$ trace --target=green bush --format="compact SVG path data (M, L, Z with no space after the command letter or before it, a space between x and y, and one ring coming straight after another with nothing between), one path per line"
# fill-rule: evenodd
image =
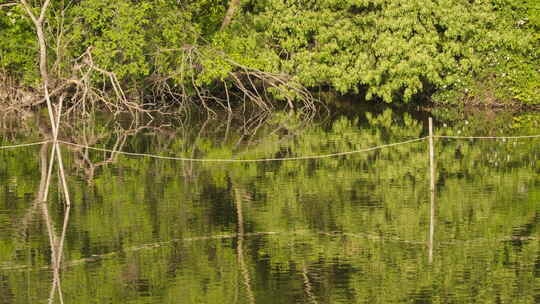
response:
M417 97L434 95L439 101L466 94L482 95L477 91L488 87L502 98L514 98L526 103L537 103L539 83L538 60L540 15L537 0L477 0L286 0L242 1L242 8L223 32L219 30L228 2L223 0L185 1L83 0L65 8L59 3L50 9L47 27L50 58L57 59L55 77L69 77L73 62L90 47L95 64L103 69L114 72L125 87L150 89L155 78L165 81L173 88L183 87L184 93L195 94L194 85L208 90L221 90L223 85L233 81L230 74L248 69L272 73L308 87L325 87L339 92L360 94L367 99L383 100L387 102L407 102ZM37 81L36 46L31 24L20 7L1 8L0 23L0 66L27 84ZM92 80L98 85L102 78L96 77ZM60 42L57 34L61 28L63 32Z
M532 50L531 35L514 26L509 26L510 18L502 18L496 7L490 1L434 1L430 0L402 1L387 0L341 1L329 0L307 1L268 0L255 11L251 20L258 31L264 33L268 42L281 57L281 69L296 77L307 86L329 86L343 93L354 92L366 92L366 99L380 98L387 102L396 101L407 101L421 93L460 89L485 70L486 65L496 65L496 55L517 52L525 53Z
M0 69L8 70L10 74L24 83L29 85L33 85L37 84L39 74L37 68L37 43L33 31L31 22L27 19L24 11L19 6L13 6L8 9L0 9Z

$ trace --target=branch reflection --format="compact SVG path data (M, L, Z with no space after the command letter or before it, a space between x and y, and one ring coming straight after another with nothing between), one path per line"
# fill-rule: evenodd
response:
M61 268L63 254L63 250L66 236L70 213L70 204L66 204L66 208L64 211L64 217L62 225L62 231L60 237L57 234L54 227L54 223L49 212L49 206L46 197L50 183L51 177L47 172L51 172L50 167L47 163L47 153L49 144L44 144L40 150L40 167L41 175L39 187L34 204L31 206L22 222L24 223L28 223L39 205L43 220L46 226L49 241L49 245L51 249L51 266L53 274L53 279L49 296L49 303L54 303L56 293L61 304L64 303L61 285ZM70 198L64 192L64 199L66 200ZM53 144L52 150L55 149Z

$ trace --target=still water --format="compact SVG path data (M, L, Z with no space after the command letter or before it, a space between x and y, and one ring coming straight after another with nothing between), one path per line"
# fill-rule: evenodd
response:
M72 207L67 208L55 168L46 205L36 200L43 190L51 144L0 151L0 303L540 303L540 248L538 228L540 220L540 139L474 140L436 139L436 202L430 202L428 144L427 140L370 152L325 159L258 163L202 163L129 156L61 145ZM242 121L222 119L142 127L101 118L63 126L61 138L66 141L127 151L178 157L244 159L292 157L350 151L427 136L427 113L383 109L370 112L332 114L316 124L286 112ZM540 133L538 114L461 113L439 110L434 114L437 135L524 135ZM43 139L43 119L31 118L25 122L5 123L0 135L0 146Z

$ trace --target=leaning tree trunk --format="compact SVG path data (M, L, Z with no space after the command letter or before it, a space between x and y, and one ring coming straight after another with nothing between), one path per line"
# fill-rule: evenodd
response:
M240 5L240 0L231 0L227 11L224 18L223 22L221 26L221 30L222 30L228 26L231 22L233 17L234 17L235 12L236 12Z
M46 0L42 7L41 7L39 16L35 15L26 0L20 0L20 4L21 3L34 24L38 40L40 61L39 62L40 68L40 72L43 82L46 83L48 82L47 57L46 45L44 32L43 25L48 7L50 3L50 0Z

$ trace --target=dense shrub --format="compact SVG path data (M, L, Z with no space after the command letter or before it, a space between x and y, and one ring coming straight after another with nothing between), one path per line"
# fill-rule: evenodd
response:
M0 9L0 69L9 71L12 75L28 84L35 84L38 79L37 60L37 45L31 22L26 17L21 7L13 6L8 9Z
M243 1L231 25L221 32L219 28L229 2L224 0L182 1L82 0L68 7L52 7L48 21L49 56L55 59L56 78L69 77L73 60L90 48L94 64L106 70L114 72L124 86L150 91L157 79L174 88L183 87L183 93L195 94L194 86L208 90L220 90L231 81L232 73L247 69L272 73L290 81L295 81L307 87L327 87L342 93L357 93L368 99L406 102L420 95L430 96L435 92L441 101L463 93L476 94L475 88L486 88L478 83L486 83L502 97L515 98L528 103L537 102L539 82L538 61L540 14L536 0L398 0L283 0ZM29 85L36 84L36 49L31 25L20 6L1 8L0 23L0 66Z

